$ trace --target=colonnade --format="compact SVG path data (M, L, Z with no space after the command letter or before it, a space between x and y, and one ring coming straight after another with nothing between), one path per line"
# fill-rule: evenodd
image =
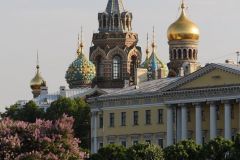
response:
M174 134L174 126L176 123L176 139L177 141L186 140L188 137L187 116L187 110L188 104L179 104L177 105L169 105L167 108L167 146L172 145L174 142L175 135ZM202 110L203 106L206 106L206 103L194 103L193 105L195 109L195 139L197 144L202 144L202 136L203 138L202 131ZM232 135L231 118L231 101L221 101L224 105L224 138L227 139L231 139ZM218 102L207 102L207 103L210 107L210 113L209 111L210 117L209 122L210 126L209 131L210 139L213 139L217 137L217 108ZM173 119L175 112L176 114L176 122L174 125L174 117ZM176 110L176 112L173 111Z

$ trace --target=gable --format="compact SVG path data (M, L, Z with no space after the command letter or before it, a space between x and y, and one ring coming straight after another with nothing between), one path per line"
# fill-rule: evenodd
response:
M220 86L236 85L239 84L240 86L240 75L225 71L221 69L217 68L216 68L204 74L199 77L190 81L186 83L181 85L178 89L182 89L197 88L215 87Z

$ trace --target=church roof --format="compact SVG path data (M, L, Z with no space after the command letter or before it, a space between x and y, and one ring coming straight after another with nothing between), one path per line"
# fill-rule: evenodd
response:
M125 11L124 8L122 0L109 0L107 5L106 12L109 13L121 13Z

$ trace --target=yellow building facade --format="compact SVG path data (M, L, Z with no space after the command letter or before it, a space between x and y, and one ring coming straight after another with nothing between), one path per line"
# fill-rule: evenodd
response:
M163 147L170 145L182 140L189 139L194 139L199 145L219 136L225 137L227 139L232 139L240 130L240 66L232 64L209 64L199 70L184 77L162 79L140 83L136 86L129 87L114 91L102 96L90 99L89 102L91 106L92 119L91 120L92 152L97 152L98 149L108 144L119 144L128 147L136 143L142 143L146 142L159 145Z

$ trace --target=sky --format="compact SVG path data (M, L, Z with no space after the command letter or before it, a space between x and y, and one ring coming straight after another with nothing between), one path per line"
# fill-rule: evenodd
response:
M0 0L0 98L0 111L19 100L30 100L32 97L31 90L29 85L30 81L34 76L36 71L36 57L37 50L39 50L40 68L42 75L47 82L50 94L58 91L60 86L67 86L65 79L65 72L72 61L76 58L77 36L83 25L85 48L85 52L87 56L91 44L92 32L97 32L98 28L97 13L105 10L107 4L107 0ZM203 66L207 63L222 63L228 58L236 59L236 51L240 50L240 0L185 0L188 7L187 13L190 19L196 23L200 28L201 34L199 45L199 61ZM180 0L123 0L125 8L133 13L133 31L139 34L139 44L144 52L146 48L146 36L147 32L152 33L152 26L155 26L156 38L158 49L158 55L165 63L169 62L167 32L168 26L177 19L179 15Z

